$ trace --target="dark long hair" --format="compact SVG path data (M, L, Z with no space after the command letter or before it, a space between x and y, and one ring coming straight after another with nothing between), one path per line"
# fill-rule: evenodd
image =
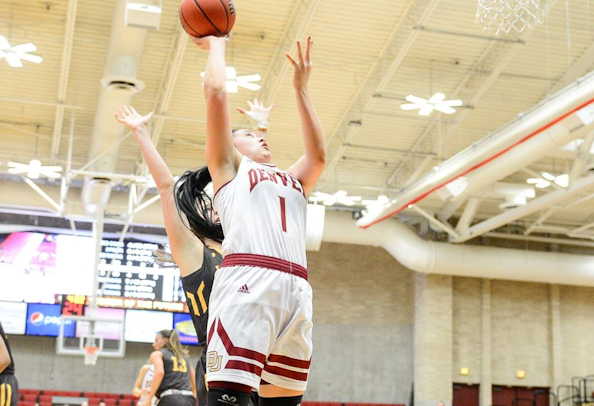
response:
M206 166L194 171L187 171L180 177L176 183L174 192L176 205L180 216L185 215L190 230L203 242L205 238L222 243L224 237L222 228L220 223L217 223L212 220L213 202L203 189L213 180Z
M183 356L188 354L187 349L181 345L179 338L179 334L178 334L177 330L170 330L166 329L158 332L161 336L168 339L167 343L165 345L166 348L173 352L180 362L184 358Z

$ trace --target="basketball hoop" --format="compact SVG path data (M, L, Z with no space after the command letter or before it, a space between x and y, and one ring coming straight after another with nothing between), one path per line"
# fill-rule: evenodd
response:
M523 32L527 27L531 28L538 23L543 23L545 14L539 0L478 0L478 7L475 22L485 25L484 29L491 31L495 36L502 32L509 34L512 29L518 32Z
M84 351L85 361L85 365L96 365L97 360L100 352L100 347L92 346L87 346L83 347Z

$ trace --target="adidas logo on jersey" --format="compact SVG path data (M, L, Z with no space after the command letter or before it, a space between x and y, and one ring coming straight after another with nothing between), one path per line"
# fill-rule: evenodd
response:
M247 284L244 284L243 286L238 289L238 292L242 293L246 293L249 294L250 292L248 287Z

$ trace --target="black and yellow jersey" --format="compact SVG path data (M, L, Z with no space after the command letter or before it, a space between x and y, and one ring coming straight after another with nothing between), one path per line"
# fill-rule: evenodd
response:
M0 335L4 341L5 344L9 354L11 362L10 363L0 374L1 375L14 375L15 373L15 369L14 362L12 354L6 335L4 331L1 322L0 325Z
M189 357L185 355L178 357L170 350L162 347L161 352L163 356L164 370L164 374L163 379L156 394L158 398L162 392L171 389L192 391L190 370L191 366Z
M210 296L212 289L215 273L222 263L223 257L218 251L204 246L202 267L196 271L182 279L182 284L184 289L189 310L198 338L199 345L205 345L206 343L208 316L208 308Z

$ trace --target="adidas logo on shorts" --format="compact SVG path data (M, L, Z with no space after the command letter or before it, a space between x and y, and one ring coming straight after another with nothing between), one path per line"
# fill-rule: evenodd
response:
M249 294L250 292L248 287L247 284L244 284L243 286L238 289L238 292L242 293L246 293Z

